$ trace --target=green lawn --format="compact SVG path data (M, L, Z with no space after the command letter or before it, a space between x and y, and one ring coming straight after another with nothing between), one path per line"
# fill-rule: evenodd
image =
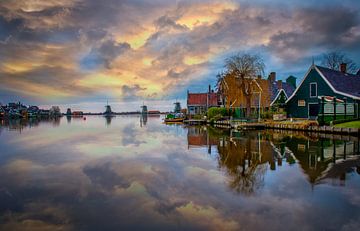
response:
M354 121L338 124L336 124L335 127L351 128L360 128L360 120L356 120L358 121Z

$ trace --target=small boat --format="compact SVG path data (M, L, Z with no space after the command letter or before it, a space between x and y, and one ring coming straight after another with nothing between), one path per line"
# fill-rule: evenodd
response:
M164 121L166 123L182 123L184 120L184 118L167 118L169 119L165 118Z

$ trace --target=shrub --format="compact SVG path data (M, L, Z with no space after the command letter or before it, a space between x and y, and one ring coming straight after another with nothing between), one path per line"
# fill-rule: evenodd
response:
M207 116L208 114L208 119L218 119L224 116L228 116L226 115L228 114L226 108L213 107L213 108L208 109Z
M203 115L197 114L198 115L193 115L192 118L195 119L199 119L197 120L202 119L203 119Z

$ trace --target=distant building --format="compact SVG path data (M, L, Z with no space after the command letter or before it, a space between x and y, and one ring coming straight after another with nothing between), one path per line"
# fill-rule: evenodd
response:
M142 105L144 106L141 106L142 110L142 113L143 115L148 113L148 110L146 105Z
M83 116L84 113L81 111L73 111L72 114L74 116Z
M181 109L182 110L180 102L175 102L174 105L175 105L174 108L174 113L181 113Z
M0 117L4 117L5 115L5 111L1 105L0 107Z
M159 114L160 114L160 111L156 110L149 110L147 113L151 115L156 114L154 115Z
M50 114L50 110L42 109L40 109L39 113L41 117L48 117Z
M204 93L190 93L188 90L187 99L187 112L191 115L201 114L206 113L209 108L214 107L219 107L221 104L220 95L212 90L211 89L210 84L209 87L208 92Z
M340 70L338 71L319 66L312 64L308 70L299 86L293 94L289 98L286 103L287 112L293 117L298 118L315 118L319 115L320 109L320 100L332 101L336 100L336 102L342 103L347 102L353 105L347 109L349 113L351 111L359 116L360 92L360 76L347 73L346 70L346 64L342 64ZM344 113L344 107L335 109L340 113ZM330 111L334 109L330 107L325 109L325 110L329 109Z

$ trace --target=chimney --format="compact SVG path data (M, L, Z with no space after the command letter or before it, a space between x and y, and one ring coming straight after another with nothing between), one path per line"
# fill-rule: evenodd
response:
M292 76L290 76L286 79L286 83L292 86L293 86L294 89L296 89L296 77Z
M277 87L278 89L282 89L282 80L278 80L277 83Z
M341 63L340 66L340 70L342 73L346 73L347 71L347 64L345 63Z
M208 93L211 93L211 85L209 85L208 88Z
M269 75L268 80L271 82L275 82L276 80L276 72L271 72Z
M258 75L257 78L260 79L263 77L260 75Z

